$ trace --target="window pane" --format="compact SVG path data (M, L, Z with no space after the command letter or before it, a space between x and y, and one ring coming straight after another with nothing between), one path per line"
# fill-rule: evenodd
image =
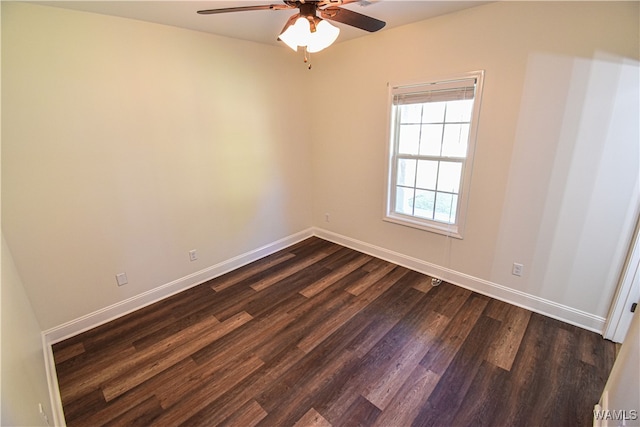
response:
M414 215L417 216L428 219L433 219L434 206L435 192L431 191L417 190L416 189L415 198L413 202L414 206Z
M412 215L414 192L414 188L399 187L399 185L396 189L396 203L395 212L408 215Z
M423 104L423 116L422 123L440 123L444 122L444 115L446 102L432 102Z
M464 100L452 101L448 102L447 106L446 115L446 122L470 122L473 104L473 99L468 100Z
M445 125L442 152L442 156L449 157L459 157L463 158L466 157L469 134L469 124L447 124Z
M416 187L427 189L436 190L436 181L438 170L438 162L436 161L418 160Z
M400 106L400 123L421 123L422 109L422 104L409 104Z
M438 176L437 191L444 191L454 193L459 193L460 180L461 178L462 164L457 162L440 162L440 164Z
M412 187L415 185L416 173L416 159L399 159L397 169L397 185L400 185Z
M420 149L420 155L440 156L443 128L443 124L428 124L422 126L422 131Z
M481 99L484 71L467 73L444 80L393 86L390 90L389 142L390 146L386 172L388 177L385 198L385 220L455 237L462 238L468 199L468 177L462 175L471 172L473 154L476 141L470 138L476 134L475 124ZM458 203L461 216L457 217Z
M433 209L436 195L435 191L416 190L416 197L414 200L414 207L413 216L419 216L420 218L433 219Z
M437 195L435 205L435 214L434 219L437 221L449 223L454 223L456 217L457 199L458 199L457 195L454 195L446 193L442 193L438 192Z
M409 154L414 155L418 154L419 141L420 137L420 125L408 125L404 124L400 126L398 151L402 154Z

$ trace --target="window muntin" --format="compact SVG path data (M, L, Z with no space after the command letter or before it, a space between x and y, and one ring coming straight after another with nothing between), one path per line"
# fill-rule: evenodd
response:
M462 238L471 167L483 74L481 71L468 74L460 78L418 85L402 86L392 86L390 90L391 103L390 149L385 220L395 222Z

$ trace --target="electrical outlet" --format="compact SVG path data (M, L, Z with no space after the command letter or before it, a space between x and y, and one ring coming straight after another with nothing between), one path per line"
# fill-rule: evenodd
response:
M50 426L49 420L47 415L44 411L43 406L40 402L38 405L39 413L41 417L48 427L49 426Z
M189 258L191 262L196 261L198 259L197 255L197 251L194 249L189 251Z
M329 213L325 213L325 222L330 222L330 215Z
M512 272L513 275L518 276L522 276L523 272L523 264L517 263L513 263Z
M118 286L122 286L127 284L128 283L128 279L126 273L118 273L120 274L116 274L116 278Z

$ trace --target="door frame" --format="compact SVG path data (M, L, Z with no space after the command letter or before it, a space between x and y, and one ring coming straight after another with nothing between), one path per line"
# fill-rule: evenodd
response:
M613 300L605 325L603 332L603 337L616 342L621 343L625 337L633 316L629 313L631 305L635 302L637 302L640 295L640 217L637 222L632 243L623 269L619 285Z

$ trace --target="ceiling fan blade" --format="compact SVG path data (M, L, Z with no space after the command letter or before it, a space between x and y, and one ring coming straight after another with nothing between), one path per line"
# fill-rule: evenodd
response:
M285 4L271 4L269 5L263 5L245 6L225 8L213 9L201 10L197 11L198 14L202 14L206 15L211 14L216 14L232 12L244 11L267 10L276 10L291 9L296 7Z
M370 32L374 32L383 28L386 24L385 22L344 8L331 6L321 10L321 14L322 18L353 26Z
M332 7L336 7L344 5L351 3L356 3L361 1L363 0L322 0L318 1L318 8Z
M288 19L280 33L280 35L285 32L286 29L290 26L294 24L295 24L295 22L300 16L300 14L295 14ZM281 41L280 36L279 38L278 36L277 41Z

